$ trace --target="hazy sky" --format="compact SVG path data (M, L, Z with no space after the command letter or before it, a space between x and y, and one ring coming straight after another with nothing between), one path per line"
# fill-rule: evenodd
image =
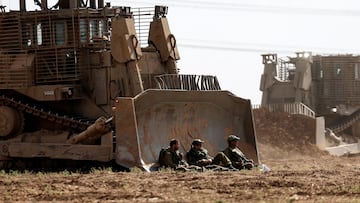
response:
M182 74L197 74L216 75L222 88L230 91L242 98L251 99L253 104L261 103L261 92L258 87L263 69L261 54L268 53L277 53L281 58L290 55L297 51L311 51L315 54L344 54L348 53L360 54L360 0L304 0L300 1L280 0L226 0L222 1L208 0L179 0L157 1L147 0L131 1L111 0L112 5L137 7L142 6L165 5L169 6L168 17L171 31L176 37L181 59L177 64ZM0 0L4 4L13 9L18 9L17 1L11 0ZM27 0L28 7L33 4L33 0ZM49 7L57 1L49 0Z

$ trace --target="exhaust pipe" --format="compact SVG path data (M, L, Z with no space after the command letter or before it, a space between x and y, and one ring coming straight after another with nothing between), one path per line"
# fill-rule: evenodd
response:
M98 8L104 8L104 0L98 0Z
M90 8L96 9L96 0L90 0Z
M47 10L48 8L48 4L47 0L41 0L41 9L43 10Z
M19 2L20 10L21 12L25 12L26 10L26 1L24 0L20 0Z

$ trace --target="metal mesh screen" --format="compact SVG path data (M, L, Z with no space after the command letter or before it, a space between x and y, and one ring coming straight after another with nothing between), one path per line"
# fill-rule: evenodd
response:
M216 77L217 76L195 75L185 75L171 74L168 74L164 75L156 76L155 78L159 88L162 89L171 89L190 90L221 90L220 86Z
M110 42L108 28L108 17L104 17L101 13L90 9L70 9L58 11L54 10L42 11L20 12L13 11L0 15L0 51L5 52L12 51L12 55L3 55L1 61L8 61L0 63L0 72L7 72L9 60L13 62L15 61L5 58L21 58L25 54L33 56L33 63L29 64L34 68L31 77L34 81L26 84L34 83L37 84L44 84L58 82L66 82L80 79L80 71L89 67L88 58L88 51L105 50L110 48ZM29 73L24 69L23 76ZM17 55L16 51L23 51ZM11 64L9 66L16 66Z
M25 52L11 52L7 53L0 53L0 88L25 88L32 85L32 64L34 59L34 55L29 54Z
M152 7L144 7L140 8L132 8L133 15L135 23L135 27L139 40L141 47L147 47L148 45L148 36L149 32L150 24L153 19L154 13L154 8Z

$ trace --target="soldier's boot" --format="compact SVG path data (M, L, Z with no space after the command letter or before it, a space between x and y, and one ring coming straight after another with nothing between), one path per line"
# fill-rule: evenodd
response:
M251 162L246 162L244 163L243 164L243 168L245 169L252 170L250 169L254 168L254 164Z
M236 168L231 164L226 167L232 171L238 171L240 170Z
M190 170L186 167L182 166L179 166L174 169L174 170L178 172L186 172Z

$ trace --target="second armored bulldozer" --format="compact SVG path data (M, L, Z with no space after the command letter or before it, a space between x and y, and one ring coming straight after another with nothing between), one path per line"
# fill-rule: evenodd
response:
M262 106L266 106L275 111L287 111L293 113L298 113L312 117L317 117L317 138L316 142L319 147L328 151L333 155L356 154L360 153L360 93L359 88L360 84L359 75L360 56L349 54L327 55L314 55L310 52L297 52L295 57L278 58L276 54L262 54L264 67L264 72L261 78L260 90L263 92L262 101Z
M174 35L170 31L166 16L168 8L164 6L157 6L153 9L146 8L132 9L128 7L105 5L103 1L90 0L88 5L82 1L61 0L50 9L46 0L36 1L41 10L26 11L26 0L19 0L19 11L1 11L0 16L0 159L5 163L21 158L26 159L39 158L79 160L88 160L104 162L115 160L117 164L127 167L137 166L148 170L155 161L162 146L166 146L171 138L179 138L182 142L185 151L195 137L206 141L211 154L226 147L226 137L230 134L238 134L242 139L240 145L246 154L259 163L250 101L237 97L229 92L222 90L215 76L179 75L176 61L180 59Z

